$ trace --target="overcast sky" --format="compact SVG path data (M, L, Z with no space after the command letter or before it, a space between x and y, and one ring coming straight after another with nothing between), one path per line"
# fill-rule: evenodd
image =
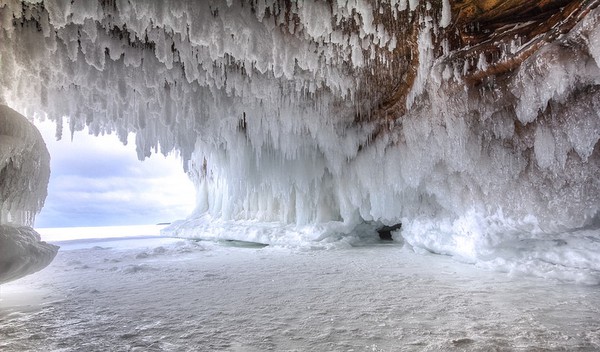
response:
M39 228L48 227L97 226L155 224L184 218L193 211L195 192L192 184L183 171L181 160L173 155L166 158L159 153L142 162L137 159L133 133L129 137L129 142L126 147L120 142L115 134L96 137L89 135L87 131L76 132L72 142L69 132L65 130L61 142L55 139L55 125L52 121L36 122L44 138L51 156L51 174L47 198L42 212L37 216L35 226Z

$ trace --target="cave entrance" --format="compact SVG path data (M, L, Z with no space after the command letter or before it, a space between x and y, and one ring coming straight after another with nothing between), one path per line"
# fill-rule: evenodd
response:
M176 153L165 155L156 152L142 161L138 159L136 147L137 143L136 134L130 133L121 138L114 133L102 133L100 127L83 128L69 136L68 125L64 125L66 138L56 139L57 124L47 119L34 122L44 140L51 157L50 164L50 178L45 206L35 220L36 228L93 227L148 225L163 223L185 218L192 212L195 206L195 187L183 169L181 160ZM109 236L99 232L100 237ZM81 231L77 236L86 236ZM124 137L128 143L123 145ZM75 239L71 233L69 239ZM77 125L83 121L76 121Z
M397 230L401 228L401 223L400 223L389 226L383 226L379 228L376 230L379 236L380 240L385 241L393 241L393 239L392 232Z

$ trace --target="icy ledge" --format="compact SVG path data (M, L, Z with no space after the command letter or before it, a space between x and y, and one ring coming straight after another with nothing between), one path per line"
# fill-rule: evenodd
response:
M30 227L9 225L0 225L0 284L15 280L38 271L44 268L52 262L58 251L59 247L42 241L39 234Z
M401 228L390 233L397 246L403 246L423 254L433 253L451 256L458 261L473 264L483 269L502 272L517 276L533 276L588 285L600 285L600 240L599 219L595 219L591 225L567 231L548 232L541 229L536 217L526 217L517 221L508 218L500 211L492 215L472 210L455 219L444 218L433 220L423 216L413 219L405 218ZM162 236L212 240L233 240L253 242L302 250L309 249L340 249L377 243L381 240L377 231L385 226L379 221L365 222L358 217L348 221L333 221L310 225L300 225L252 220L227 220L204 213L199 215L175 222L161 231Z

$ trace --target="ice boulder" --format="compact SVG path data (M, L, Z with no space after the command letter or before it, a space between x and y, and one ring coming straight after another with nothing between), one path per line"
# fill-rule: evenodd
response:
M0 284L15 280L22 277L36 272L44 268L51 263L58 251L59 247L42 241L39 234L30 227L25 226L7 225L0 225Z

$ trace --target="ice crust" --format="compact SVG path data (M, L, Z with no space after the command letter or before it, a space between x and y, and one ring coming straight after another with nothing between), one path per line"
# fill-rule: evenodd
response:
M530 272L538 275L594 281L600 268L599 244L600 172L599 61L600 12L595 9L570 32L537 51L503 82L490 82L466 88L461 76L465 67L444 61L449 52L437 53L433 36L451 22L448 1L443 1L436 17L421 9L431 4L417 1L391 1L395 13L410 11L422 24L417 38L419 61L416 78L406 100L407 112L378 133L378 121L355 122L354 116L369 104L355 93L363 83L358 72L386 59L376 53L394 49L399 39L372 20L379 9L368 1L294 2L288 10L299 20L286 22L277 1L190 1L150 2L123 0L105 3L63 0L38 2L7 1L0 9L1 26L0 37L0 101L31 115L46 116L57 121L59 137L66 117L71 133L87 125L94 134L115 130L124 142L129 131L134 131L140 159L154 152L179 151L197 188L197 208L193 215L168 229L167 234L260 241L268 243L350 243L382 225L404 224L394 237L416 248L446 254L487 267ZM357 31L342 31L337 25L352 17L358 25Z

